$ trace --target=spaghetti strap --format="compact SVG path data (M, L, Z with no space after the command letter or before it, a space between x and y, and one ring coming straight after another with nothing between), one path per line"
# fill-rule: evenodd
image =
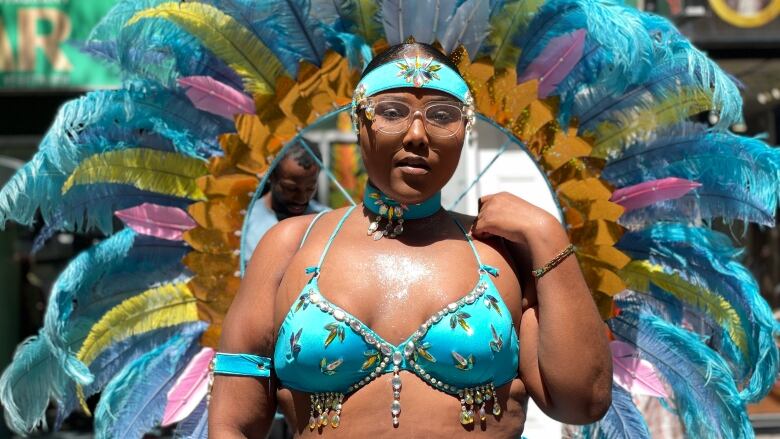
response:
M498 276L498 269L489 265L483 264L476 248L470 235L466 231L462 224L451 214L449 215L462 232L464 235L472 250L478 264L480 272L485 272L490 274L494 276Z
M299 248L299 249L302 248L312 229L315 223L319 220L321 216L327 212L327 210L319 212L314 218L313 218L308 227L300 243Z
M357 206L358 205L353 205L347 210L335 228L330 237L322 253L319 261L317 265L314 269L315 273L319 273L320 269L328 251L337 234L340 230L344 223L348 217Z

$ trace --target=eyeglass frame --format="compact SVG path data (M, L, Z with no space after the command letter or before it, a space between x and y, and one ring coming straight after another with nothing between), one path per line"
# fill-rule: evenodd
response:
M445 136L431 133L428 129L428 123L435 123L428 120L426 116L427 111L432 107L438 105L443 105L455 108L460 112L460 121L466 121L467 129L469 124L469 113L470 107L467 105L455 100L429 102L421 107L415 107L404 101L393 99L383 99L377 100L369 98L364 101L364 104L361 108L366 119L373 122L377 116L373 112L376 106L383 103L395 103L403 105L409 109L408 120L406 127L396 132L390 132L377 128L376 131L388 135L397 135L406 132L410 128L417 113L420 113L423 126L427 134L437 138L450 138L456 136L461 130L462 124L459 124L458 129L450 134Z
M362 110L364 115L370 122L374 117L369 117L365 110L369 108L373 108L376 102L374 99L363 96L356 89L356 93L360 95L353 99L352 109L350 112L353 128L355 132L359 132L358 116L358 112ZM466 121L465 130L467 134L470 132L475 122L475 114L473 100L470 95L467 95L466 103L461 103L457 101L453 104L445 103L448 105L459 106L462 114ZM460 129L451 135L443 137L439 136L433 136L439 138L450 138L460 132ZM430 134L427 129L424 115L422 115L423 125L425 129L426 133ZM407 105L405 102L389 99L385 101L398 102ZM391 135L399 134L404 131L392 134L386 133L376 130L384 134ZM420 109L411 114L413 118ZM411 127L411 119L408 128Z

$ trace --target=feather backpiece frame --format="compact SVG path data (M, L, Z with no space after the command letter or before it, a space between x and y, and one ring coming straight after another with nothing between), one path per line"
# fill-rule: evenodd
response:
M732 135L724 129L741 117L741 101L731 80L665 20L607 0L436 0L412 1L328 0L207 0L183 3L160 0L123 0L107 15L84 46L87 51L121 68L124 82L120 90L92 93L65 106L33 159L0 192L0 220L29 224L39 211L47 227L41 241L58 230L101 230L107 239L75 260L57 284L41 334L23 344L0 381L0 394L10 428L25 435L42 426L49 399L58 404L58 424L88 396L104 389L97 413L113 413L118 405L138 406L143 419L102 415L96 427L102 436L121 432L137 438L162 420L167 389L174 385L190 359L199 349L216 347L223 319L240 283L243 216L278 154L319 119L347 109L363 65L390 43L412 38L441 45L449 54L471 89L478 115L514 138L539 164L561 209L579 263L599 311L625 343L633 343L668 386L670 402L691 432L711 432L696 417L696 402L718 401L717 409L701 411L702 419L734 419L721 427L723 438L749 434L743 406L767 393L780 362L772 338L776 325L729 238L697 229L709 218L773 224L780 177L778 155L762 141ZM609 415L580 433L600 437L647 436L647 429L628 392L616 384ZM670 356L683 359L691 378L707 363L718 371L713 385L696 394L667 367ZM178 427L176 435L201 437L205 430L206 406L176 402L191 411ZM123 315L152 315L160 303L181 303L186 312L119 325ZM719 124L707 128L688 121L702 110L720 113ZM10 382L33 383L43 373L54 378L45 385L31 385L22 392ZM162 216L143 213L145 204L178 217L171 225ZM113 288L101 278L137 280L126 288ZM163 261L156 270L143 256L159 251ZM114 230L115 213L137 229ZM636 201L627 213L617 202L627 193ZM713 157L738 157L713 170ZM97 298L106 303L79 308L72 305ZM658 340L673 340L674 350L660 350ZM664 193L651 198L641 191L660 187ZM41 368L25 369L39 359ZM156 379L143 383L147 372Z

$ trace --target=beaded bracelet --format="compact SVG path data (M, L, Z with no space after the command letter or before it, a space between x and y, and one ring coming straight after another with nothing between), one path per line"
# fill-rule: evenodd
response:
M570 255L574 252L575 248L573 244L569 244L567 247L546 264L540 268L536 269L532 271L532 275L537 279L541 278L544 275L549 271L554 268L558 265Z

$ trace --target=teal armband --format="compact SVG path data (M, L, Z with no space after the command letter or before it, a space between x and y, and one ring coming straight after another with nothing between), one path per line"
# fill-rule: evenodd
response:
M214 374L241 376L248 376L266 378L270 376L272 366L272 362L270 358L247 354L216 353L212 365L212 370Z

